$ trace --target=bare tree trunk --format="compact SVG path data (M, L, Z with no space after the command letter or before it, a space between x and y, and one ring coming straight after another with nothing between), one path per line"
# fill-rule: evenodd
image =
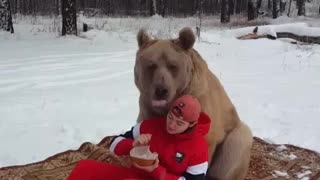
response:
M262 4L262 0L257 0L257 9L259 10L260 9Z
M287 3L286 0L280 0L280 12L281 16L282 14L285 10L286 4Z
M156 4L156 0L149 0L151 1L150 4L150 16L151 16L155 15L157 11L156 12L157 9Z
M279 17L280 7L280 0L273 0L273 19L275 19Z
M159 14L163 17L165 17L166 13L165 15L167 7L167 0L161 0L160 3L161 1L161 5L159 9L160 13Z
M33 9L34 9L32 5L32 0L29 0L29 2L28 6L29 4L28 8L28 12L29 14L33 14Z
M10 3L12 12L12 14L16 14L17 12L17 0L14 0L13 3ZM12 1L11 0L11 2L12 2Z
M219 12L220 7L219 2L219 0L215 0L215 14L218 14Z
M24 3L23 2L24 6L24 10L22 11L24 11L24 15L28 14L29 13L28 10L28 0L23 1Z
M292 2L292 0L290 0L289 5L287 16L290 17L291 8Z
M9 0L1 0L0 3L0 30L8 31L9 32L14 33L14 30L12 21L12 17L11 13L10 4Z
M198 3L197 7L198 7L197 11L199 19L199 26L196 27L196 32L198 39L199 42L200 40L200 36L202 25L202 19L203 11L203 7L205 0L198 0L197 3Z
M54 13L58 16L59 15L61 11L60 10L60 0L56 0L55 3L55 10L56 12Z
M107 0L105 7L104 5L105 11L105 15L106 13L109 17L111 13L111 7L110 9L111 4L110 0Z
M198 7L198 0L194 0L192 6L192 13L193 15L197 15L198 11L197 13Z
M249 0L248 3L248 21L252 20L257 18L257 7L256 7L254 2L252 1L254 0Z
M16 0L16 6L17 8L16 13L21 13L21 8L20 1L18 0Z
M36 0L32 0L31 3L32 8L32 12L33 16L36 16L36 14L38 11L37 5L35 1Z
M230 15L229 4L228 0L222 0L221 9L221 23L226 23L230 22Z
M229 7L230 15L233 15L234 13L234 8L235 2L234 1L236 0L229 0Z
M131 16L132 14L131 15L132 11L132 7L131 2L130 0L126 0L125 7L125 15L129 16L127 15Z
M260 15L260 9L262 5L262 0L258 0L257 3L257 16Z
M268 0L268 9L271 10L272 8L272 0Z
M62 0L61 5L62 3L62 21L63 19L62 26L62 36L66 35L77 35L77 28L76 11L76 7L75 0Z
M297 0L298 14L298 16L305 16L305 0Z
M164 4L163 0L159 0L159 4L158 8L159 6L158 10L158 14L162 16L163 17L162 13L164 8L164 6L163 8Z
M247 12L248 5L248 1L250 0L242 0L242 2L241 13L243 11Z
M79 6L81 11L83 11L85 7L85 0L80 0L78 1L80 6Z
M241 8L242 0L236 0L236 14L240 14L241 10Z

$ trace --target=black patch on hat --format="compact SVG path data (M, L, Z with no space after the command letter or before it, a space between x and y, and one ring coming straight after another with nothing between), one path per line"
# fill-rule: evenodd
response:
M173 112L175 116L180 117L182 117L182 113L181 109L177 106L175 106L174 108L173 106L172 112Z

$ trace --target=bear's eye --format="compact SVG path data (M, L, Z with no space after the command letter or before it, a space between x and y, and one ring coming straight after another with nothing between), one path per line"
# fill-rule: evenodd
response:
M155 64L150 64L147 66L148 70L152 71L156 69L157 67L157 65Z
M179 69L178 68L176 65L170 64L168 65L167 65L169 70L173 72L175 72Z

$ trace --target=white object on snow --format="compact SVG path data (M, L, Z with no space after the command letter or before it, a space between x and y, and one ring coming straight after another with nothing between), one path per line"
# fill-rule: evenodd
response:
M279 32L285 32L292 33L299 36L320 36L320 28L308 27L307 23L289 23L291 24L272 25L258 26L258 30L256 34L259 35L270 35L274 37L277 37L276 33ZM230 30L230 33L237 37L246 36L244 35L252 34L254 29L257 26L253 26L251 27L247 27L234 30Z

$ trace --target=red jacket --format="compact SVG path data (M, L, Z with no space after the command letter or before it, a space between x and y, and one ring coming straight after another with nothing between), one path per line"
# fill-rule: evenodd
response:
M205 113L201 113L197 124L190 133L172 135L167 133L166 128L166 119L161 117L152 118L141 122L136 125L129 131L124 134L114 138L109 149L117 155L128 155L130 151L133 147L132 144L135 138L137 138L140 134L144 134L148 133L153 135L150 142L150 151L159 153L159 166L150 174L156 179L167 180L180 179L204 179L208 166L208 146L204 136L209 132L210 124L210 118Z

